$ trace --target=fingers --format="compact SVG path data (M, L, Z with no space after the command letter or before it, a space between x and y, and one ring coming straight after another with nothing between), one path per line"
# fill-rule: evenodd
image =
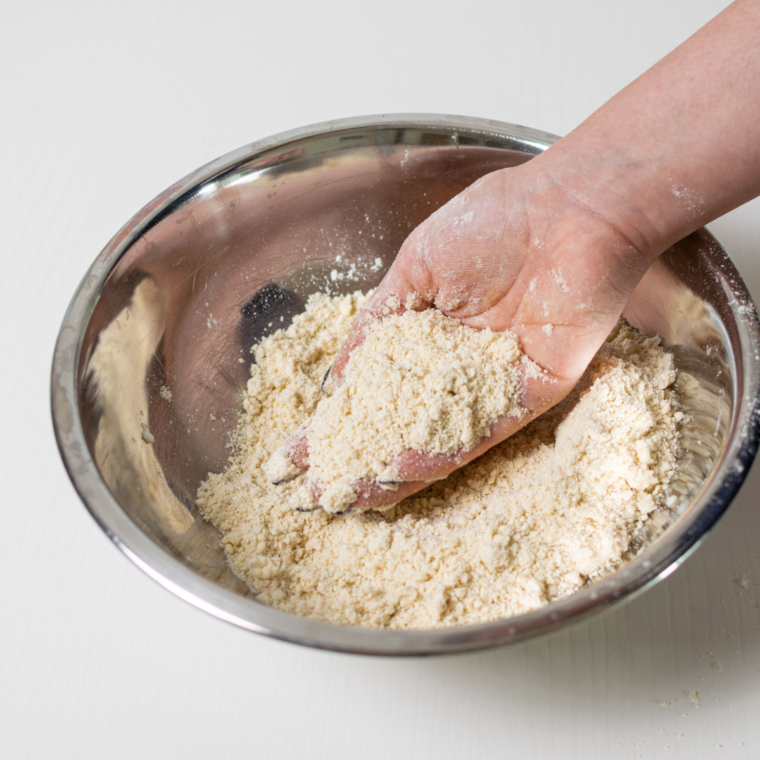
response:
M489 434L468 450L460 450L454 456L409 450L401 453L389 463L389 468L397 473L397 479L393 484L367 483L356 484L357 499L351 506L351 511L388 508L405 498L429 486L432 482L448 477L451 473L479 457L494 446L508 438L563 398L573 385L567 386L544 374L528 376L524 379L524 396L530 398L531 404L521 416L508 416L498 419L491 427ZM389 490L388 485L396 485L394 490Z
M302 485L289 501L289 506L299 512L309 512L320 508L332 515L345 515L359 513L371 509L380 510L387 509L424 487L429 483L389 483L381 484L376 481L359 480L348 486L344 484L330 490L324 489L321 483L307 472Z
M521 414L501 417L491 427L488 435L471 448L449 455L411 450L404 451L391 459L377 478L351 481L347 478L332 479L329 484L321 482L319 472L312 469L305 473L302 484L291 498L289 504L294 510L308 512L322 507L328 514L339 515L361 512L371 509L382 510L427 487L430 483L444 478L507 438L564 397L571 386L539 371L534 365L526 364L520 381L523 409ZM282 473L287 472L294 477L303 474L308 464L308 443L304 429L287 440L287 469L278 470L275 461L267 472L271 479L282 477Z
M329 381L338 385L342 384L346 367L352 353L364 342L370 323L372 319L372 315L364 309L358 316L346 341L341 348L338 353L335 360L331 366ZM329 385L323 384L323 390L329 390Z
M396 490L395 483L385 486L366 483L351 485L343 483L323 489L318 480L308 476L309 459L308 429L310 421L305 421L272 455L264 467L266 477L274 486L288 483L305 474L304 482L293 497L291 506L298 511L310 511L320 506L332 514L341 514L359 498L361 508L365 500L378 506L388 503L387 493ZM364 341L371 323L375 320L391 314L402 313L405 309L399 298L391 292L392 287L386 284L385 289L381 286L362 312L358 316L346 341L322 379L321 386L322 392L329 395L335 387L342 385L347 364L352 354ZM410 305L418 306L421 301L411 296L408 300ZM400 496L393 501L404 497Z
M459 468L480 456L493 446L509 437L538 414L528 414L522 418L503 418L494 423L490 434L472 448L452 456L408 450L392 460L389 469L395 470L394 480L376 481L361 480L350 484L341 483L328 490L323 488L320 482L307 473L304 482L290 501L290 506L297 511L307 512L322 508L329 514L336 515L354 514L370 510L384 510L425 488L437 480L443 479Z
M428 306L421 296L412 290L408 284L399 277L397 272L392 268L378 287L376 291L357 317L348 337L338 353L331 369L331 379L338 385L342 385L346 367L352 353L363 344L372 322L394 314L400 314L409 309L420 310Z
M407 497L426 487L430 482L413 481L409 482L400 482L381 484L377 482L361 481L353 485L357 496L356 500L348 509L348 514L363 512L372 509L382 511L390 508Z
M309 468L309 454L308 439L305 427L301 426L293 433L287 439L272 455L264 466L264 471L267 478L273 485L281 485L291 481L301 475Z

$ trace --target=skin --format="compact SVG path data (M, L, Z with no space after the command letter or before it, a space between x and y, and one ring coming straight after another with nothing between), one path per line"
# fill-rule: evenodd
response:
M522 420L500 419L477 447L450 458L406 451L395 462L405 483L392 492L367 482L355 484L359 497L352 511L392 504L473 459L563 399L576 383L619 318L627 300L652 262L673 243L760 193L760 0L735 2L673 52L615 96L576 129L529 163L486 175L433 214L407 238L394 263L360 317L334 365L330 380L340 384L351 353L361 343L369 321L382 317L390 295L415 309L436 308L474 328L516 333L527 356L545 371L543 379L524 377L522 404L529 412ZM282 447L301 470L308 470L308 446L299 430ZM307 473L303 487L318 496L320 484Z

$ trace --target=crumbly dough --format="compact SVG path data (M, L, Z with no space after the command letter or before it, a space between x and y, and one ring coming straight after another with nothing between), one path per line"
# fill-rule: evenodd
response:
M434 309L393 314L373 323L361 348L354 352L347 367L342 385L321 399L304 432L308 443L311 481L319 484L318 505L333 514L340 514L356 500L355 484L362 479L392 489L400 477L393 465L394 457L408 450L437 454L450 454L469 449L489 433L492 424L502 416L524 417L525 411L518 403L520 369L534 375L540 370L525 357L514 334L472 329ZM277 483L299 474L282 451L277 451L264 468L270 480ZM303 509L315 500L309 491L299 494ZM389 304L389 311L399 305Z
M220 529L230 566L253 590L260 601L289 612L341 624L400 629L414 629L475 623L521 614L580 589L587 582L612 571L625 560L632 540L652 512L664 507L677 456L679 410L673 385L675 374L672 358L657 338L648 338L622 321L592 362L580 383L565 401L477 460L387 511L335 517L322 510L302 514L287 507L302 477L278 486L270 484L262 468L288 435L312 414L323 395L319 386L365 298L359 293L340 297L314 296L290 327L264 339L257 347L228 470L209 476L199 489L197 504L203 515Z

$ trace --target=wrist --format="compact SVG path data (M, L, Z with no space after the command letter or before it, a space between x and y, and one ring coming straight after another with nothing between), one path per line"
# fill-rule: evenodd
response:
M595 217L600 227L605 227L629 244L634 254L650 263L672 244L701 225L698 216L693 213L697 205L685 189L672 182L665 189L662 177L658 177L657 160L627 156L620 151L609 150L601 151L579 150L570 141L566 146L560 141L548 151L530 162L532 172L548 197L570 206L580 216Z

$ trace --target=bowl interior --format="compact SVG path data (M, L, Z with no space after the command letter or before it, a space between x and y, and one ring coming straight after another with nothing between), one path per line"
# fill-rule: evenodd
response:
M264 609L226 566L217 531L193 510L195 491L208 472L222 471L230 454L228 445L252 358L249 348L262 337L288 324L312 292L343 293L376 286L408 233L438 207L483 174L522 163L550 144L552 138L537 132L470 120L437 124L398 121L320 129L237 152L192 175L137 215L99 258L79 294L79 321L72 379L85 459L90 459L112 502L109 507L79 484L90 510L129 554L130 546L116 525L130 525L183 567L172 581L180 587L189 576L205 579L192 593L206 598L212 612L233 604L236 618L290 639L295 636L275 629L288 616L281 612L257 624ZM725 484L754 457L756 435L749 421L757 393L756 357L746 360L757 339L756 313L730 260L705 230L682 241L652 266L631 300L624 315L643 332L661 335L676 354L681 390L690 419L683 427L683 456L674 490L678 498L672 515L653 518L641 543L647 547L625 570L598 584L596 600L615 598L642 587L680 557L714 523L735 490ZM596 605L586 597L576 608L555 602L541 618L470 638L465 648L541 630L543 624L571 619ZM316 625L309 634L317 645L332 646L329 635ZM151 564L144 551L132 550L146 566Z

